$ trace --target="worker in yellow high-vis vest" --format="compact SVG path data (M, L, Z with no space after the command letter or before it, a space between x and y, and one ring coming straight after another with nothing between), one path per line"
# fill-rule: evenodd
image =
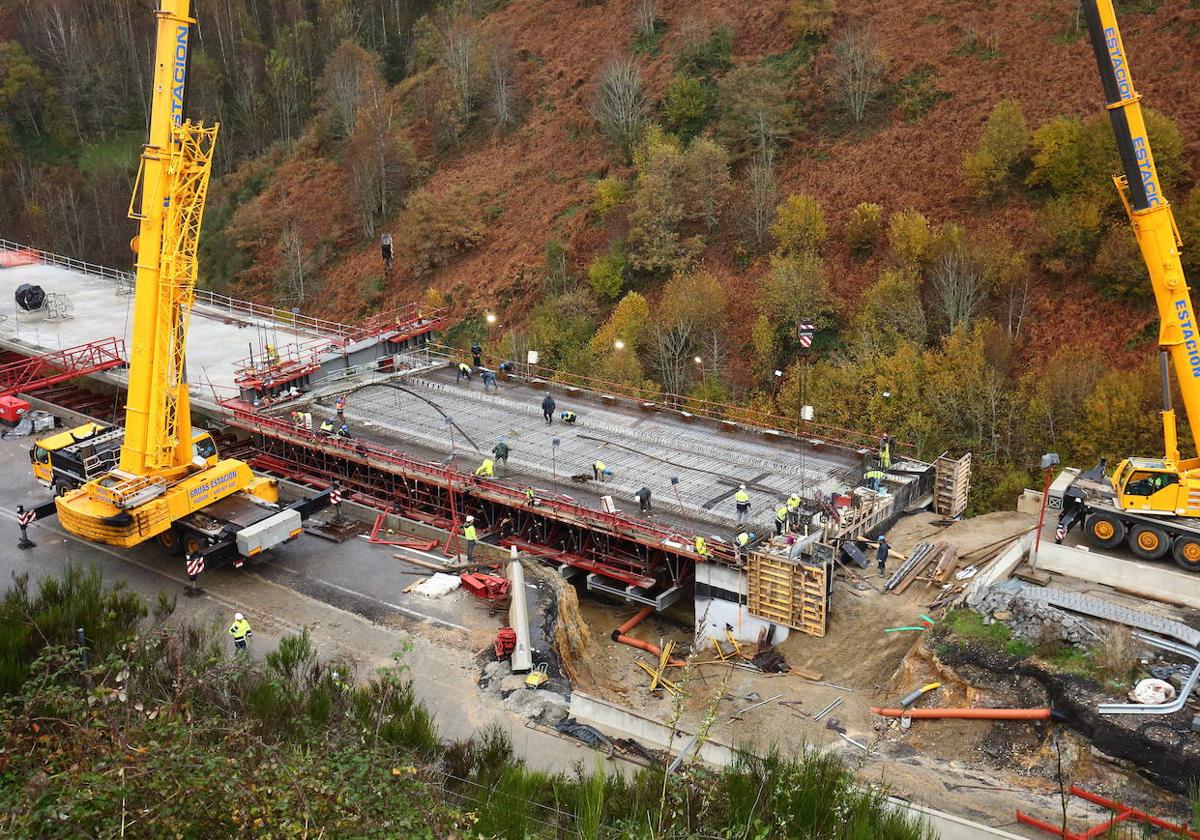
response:
M463 531L463 535L466 542L466 555L468 563L473 562L473 555L477 538L477 534L473 516L468 515L465 520L465 526Z

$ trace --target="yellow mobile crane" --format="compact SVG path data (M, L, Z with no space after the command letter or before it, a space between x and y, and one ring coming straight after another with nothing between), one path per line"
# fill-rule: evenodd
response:
M1160 317L1160 367L1162 380L1164 453L1162 458L1130 457L1120 462L1110 480L1104 480L1103 463L1087 473L1055 482L1048 501L1061 509L1057 539L1060 543L1069 528L1081 521L1088 541L1099 548L1111 548L1127 540L1131 550L1142 559L1158 559L1171 552L1179 566L1200 572L1200 493L1200 458L1182 459L1178 446L1175 414L1172 407L1169 364L1173 364L1194 442L1200 442L1200 333L1180 258L1181 239L1170 206L1162 192L1137 94L1111 0L1084 0L1083 7L1124 174L1113 176L1146 264Z
M218 126L198 124L184 118L190 30L189 0L162 0L156 12L157 32L150 123L128 216L139 221L139 233L130 245L137 256L126 422L117 465L56 498L57 513L67 531L93 541L127 547L155 537L168 551L207 555L236 548L238 557L254 554L297 536L302 516L327 505L327 495L280 509L276 481L256 476L244 461L220 458L210 434L192 429L185 365L188 327L197 273L196 253ZM56 469L48 456L42 470Z

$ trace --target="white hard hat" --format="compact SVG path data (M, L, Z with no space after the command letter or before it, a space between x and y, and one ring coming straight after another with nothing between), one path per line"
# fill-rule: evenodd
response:
M237 612L236 614L235 612L235 620L239 621L244 620L244 616L241 612Z
M745 483L741 484L739 489L744 490L746 489L746 485L744 484Z
M468 515L466 518L467 523L468 522L472 522L474 521L474 517L472 515Z

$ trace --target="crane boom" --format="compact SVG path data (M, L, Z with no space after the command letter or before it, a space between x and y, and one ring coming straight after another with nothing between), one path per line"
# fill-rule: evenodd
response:
M197 272L196 251L218 126L196 125L184 119L190 33L189 0L162 0L157 13L157 35L149 136L142 153L139 180L141 187L140 209L135 210L137 190L130 204L130 217L139 221L139 235L134 241L137 265L125 439L120 458L120 470L135 475L183 467L191 462L190 408L185 365L187 331Z
M220 458L210 434L192 429L186 370L187 335L197 273L197 248L218 126L190 122L185 115L190 26L190 0L160 0L156 10L157 28L149 132L128 214L139 222L139 233L131 244L137 255L126 421L118 466L57 498L56 507L61 523L71 533L104 543L129 547L155 537L171 550L202 532L192 515L238 493L252 505L278 503L276 482L253 474L246 462ZM294 536L283 523L286 538Z
M1160 318L1159 345L1169 356L1174 367L1193 440L1200 441L1200 332L1180 259L1181 242L1172 211L1164 195L1147 134L1139 96L1135 89L1112 0L1084 0L1083 9L1103 86L1106 102L1124 174L1114 177L1147 268ZM1173 412L1166 398L1163 413L1165 458L1174 462L1180 461ZM1163 382L1164 396L1169 398L1169 381Z

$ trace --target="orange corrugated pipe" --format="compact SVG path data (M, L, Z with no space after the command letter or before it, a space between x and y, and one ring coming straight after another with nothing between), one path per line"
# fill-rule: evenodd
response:
M938 719L947 718L1003 720L1044 720L1051 718L1051 708L1031 708L1027 709L1011 708L932 708L910 709L872 707L871 711L876 714L889 717L908 717L914 719Z
M637 613L630 619L618 627L612 634L612 640L647 652L657 657L661 657L662 651L660 647L652 643L624 635L656 611L654 607L645 607ZM669 665L682 667L685 663L681 660L671 659Z

